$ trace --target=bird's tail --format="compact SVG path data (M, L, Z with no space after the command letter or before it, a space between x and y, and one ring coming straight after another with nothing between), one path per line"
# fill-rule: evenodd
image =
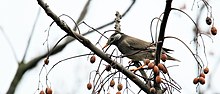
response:
M181 62L181 61L167 54L167 60L171 60Z

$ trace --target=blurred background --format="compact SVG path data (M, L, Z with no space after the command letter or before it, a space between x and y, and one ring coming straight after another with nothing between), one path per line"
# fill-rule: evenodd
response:
M23 63L26 64L35 59L47 53L47 43L51 49L59 39L66 34L55 24L51 26L48 40L45 45L43 45L47 39L48 33L46 30L48 29L53 20L41 9L36 0L0 0L0 9L1 13L0 18L0 55L1 59L0 74L0 94L5 94L8 90L18 68L19 64ZM115 12L118 11L122 14L131 6L130 10L126 14L121 20L121 32L147 41L151 41L150 29L150 25L153 18L159 17L164 10L166 1L156 0L91 0L88 7L87 13L82 20L92 27L97 28L113 21L115 17ZM205 94L215 94L220 93L218 86L220 82L218 82L220 70L219 71L218 64L220 61L220 55L219 51L220 43L217 41L220 40L219 34L209 37L202 35L205 44L203 45L201 38L199 38L200 47L199 47L198 52L204 63L204 65L209 67L210 71L206 79L206 84L198 87L193 84L193 80L197 75L197 64L192 55L184 45L178 41L173 39L166 39L164 43L164 47L175 50L171 55L178 59L182 62L167 62L168 65L177 65L179 66L169 68L170 74L182 88L182 94L195 94L197 89ZM86 85L89 81L89 73L97 68L97 64L93 64L89 63L88 56L68 60L57 65L51 72L49 76L49 82L55 94L88 94L92 92L86 89ZM45 57L41 57L40 61L34 67L27 70L22 77L15 90L14 94L34 94L38 88L39 77L45 87L45 74L54 64L60 60L73 56L89 53L91 51L77 41L69 42L62 51L50 57L50 62L46 70L44 69L40 77L39 74L44 63L43 61ZM166 31L166 36L173 36L177 37L186 43L190 47L192 51L196 51L195 43L192 42L195 36L194 30L195 26L191 20L183 13L176 11L172 11L168 20ZM199 0L177 0L173 0L172 7L180 9L186 12L194 21L198 23L198 28L205 33L210 32L210 26L206 24L205 20L207 16L208 11L206 7L202 7L204 3ZM81 13L88 0L55 0L57 1L48 0L46 1L54 13L58 15L65 14L70 16L75 20L79 19ZM220 25L219 10L218 12L220 1L216 0L206 0L212 7L212 15L214 18L214 26L218 29ZM94 44L98 41L100 34L94 32L84 36L87 38ZM79 27L82 34L92 29L82 23ZM73 27L76 25L67 17L60 17L69 25ZM114 29L114 24L111 24L99 30L101 32ZM152 23L153 31L155 35L156 21ZM100 41L101 46L104 46L107 40L105 39ZM205 45L205 51L207 56L208 64L205 58L204 51L204 45ZM105 35L109 37L110 33ZM60 44L65 43L63 40ZM125 61L128 59L124 57ZM175 91L174 94L179 93ZM112 48L116 48L113 45Z

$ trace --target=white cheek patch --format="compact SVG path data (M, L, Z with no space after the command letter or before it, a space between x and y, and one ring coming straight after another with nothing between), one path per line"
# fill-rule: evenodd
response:
M114 36L115 40L119 40L120 39L122 35L121 34L117 34Z

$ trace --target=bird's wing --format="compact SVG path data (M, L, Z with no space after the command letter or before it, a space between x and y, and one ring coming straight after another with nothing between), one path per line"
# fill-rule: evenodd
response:
M147 42L143 40L133 37L129 36L127 36L126 40L123 41L130 47L132 48L130 49L143 50L147 50L151 49L153 52L156 48L157 47L153 44L149 42ZM173 50L166 48L161 48L163 49L162 53L164 50L165 53L169 53L173 51Z
M125 39L127 40L124 40L125 43L130 47L132 48L130 49L142 50L146 50L150 48L148 47L156 47L149 42L144 41L140 39L129 36Z

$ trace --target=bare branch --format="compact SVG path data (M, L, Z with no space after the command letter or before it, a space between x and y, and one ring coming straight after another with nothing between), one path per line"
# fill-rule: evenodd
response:
M82 11L81 12L81 13L76 23L78 24L80 22L84 19L88 11L88 8L90 4L91 0L88 0L85 5ZM73 30L75 31L77 26L75 26Z
M26 71L35 67L39 62L41 60L47 56L48 54L48 53L44 52L46 53L40 54L42 55L37 56L24 64L21 65L23 66L19 66L13 79L7 92L7 94L14 94L16 88L21 79ZM53 52L49 55L54 55L60 52L71 42L75 40L74 38L71 38L67 40L63 43L56 46L56 48L52 49L49 50L50 53L53 49ZM108 26L114 23L114 20L110 22L100 26L93 30L92 31L83 33L82 36L84 36L94 32L96 30L98 30ZM123 14L122 16L124 16L128 13L135 3L136 0L132 0L132 2L130 6L128 8ZM7 40L9 44L12 49L14 56L17 61L18 62L19 62L16 56L15 52L11 43L7 37L6 35L6 40ZM0 28L0 29L4 30L1 28ZM4 35L4 32L3 33Z
M55 14L50 10L48 5L41 0L37 0L39 5L44 9L48 16L49 16L55 21L57 25L69 35L75 38L80 42L86 47L90 49L92 51L98 56L104 60L115 68L121 72L125 75L137 85L144 91L147 93L150 93L149 89L150 87L145 85L142 81L131 72L124 68L121 64L114 61L109 58L108 56L95 46L87 39L77 33L73 32L72 31L68 25L63 21Z
M40 15L41 9L42 8L39 8L37 14L35 21L32 28L31 33L29 37L28 42L26 46L25 52L23 57L21 61L21 63L24 63L25 57L27 56L27 52L31 43L31 41L33 34L35 30L36 25Z
M19 62L15 52L15 50L10 40L4 31L4 30L0 25L0 31L2 31L2 33L6 40L9 45L9 46L11 49L14 57L17 62Z
M155 55L156 59L155 61L156 65L159 64L160 60L161 51L163 44L164 40L165 30L167 22L171 9L172 0L166 0L166 6L164 12L163 18L161 24L159 35L158 40L158 44L157 42L156 49L157 49L156 52L156 57ZM154 87L159 88L161 87L157 84L154 84ZM155 80L156 76L156 74L154 77ZM154 83L156 83L155 81Z

